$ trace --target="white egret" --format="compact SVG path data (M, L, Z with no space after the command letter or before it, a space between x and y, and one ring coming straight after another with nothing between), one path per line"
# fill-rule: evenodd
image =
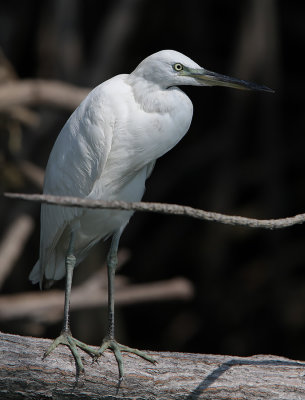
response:
M54 145L47 165L43 192L47 194L82 197L91 199L137 201L141 200L145 189L145 182L151 173L157 159L174 147L188 131L192 120L193 110L192 101L177 86L184 85L207 86L225 86L240 89L271 91L269 88L208 71L181 53L171 50L165 50L156 53L143 60L131 74L122 74L109 79L92 90L70 117L61 131ZM92 210L43 204L41 210L41 226L40 257L30 275L31 281L47 287L66 276L64 319L62 332L45 353L45 357L59 344L66 344L70 349L80 370L84 369L77 347L82 349L95 356L99 356L107 349L112 349L118 363L120 378L124 377L121 351L133 352L149 361L155 362L150 356L138 350L116 343L114 332L114 278L117 261L117 251L120 237L133 212L116 210ZM69 302L74 268L85 258L92 246L99 241L109 237L113 237L107 258L108 272L108 333L98 351L74 338L71 334L69 324Z

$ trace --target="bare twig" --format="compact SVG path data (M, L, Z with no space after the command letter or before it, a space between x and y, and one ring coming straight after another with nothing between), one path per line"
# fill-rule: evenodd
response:
M20 318L29 318L33 320L45 323L53 323L62 319L63 313L64 291L60 290L53 290L46 292L29 292L18 294L0 296L0 320L5 321L14 320ZM193 297L194 291L192 285L187 279L178 277L166 281L162 281L144 284L127 284L125 277L116 276L116 305L126 305L157 301L172 300L188 300ZM107 289L103 284L106 280L99 279L100 273L96 273L91 281L75 287L72 292L71 297L71 310L78 310L107 305Z
M44 176L44 170L38 166L26 160L23 160L17 163L21 172L25 177L39 188L41 189L43 188Z
M15 105L23 106L47 104L48 105L59 107L69 110L74 110L91 90L87 88L80 88L76 86L58 81L36 80L26 79L28 80L16 81L11 81L0 85L0 110L6 110Z
M37 126L39 122L39 117L37 113L24 107L17 105L14 105L3 108L5 109L0 109L3 112L12 119L29 126ZM14 67L4 54L0 47L0 93L2 85L6 85L10 83L17 83L18 79L17 74Z
M5 108L5 107L0 109L2 113L3 112L12 119L17 121L25 125L32 127L38 126L40 121L40 118L38 114L28 108L16 105L12 105L9 107ZM0 92L1 90L1 85L0 87Z
M24 247L25 242L29 237L34 227L34 221L29 215L23 214L18 217L11 225L5 233L2 241L0 245L0 288L9 274L15 262L20 255Z
M28 318L40 323L54 323L62 319L63 314L64 290L52 290L47 292L30 292L6 295L0 296L0 320L4 321L15 320L19 318ZM130 284L126 277L119 275L115 279L116 293L116 303L120 305L127 305L146 302L168 300L188 300L192 298L194 293L194 289L191 283L187 279L178 277L173 279L145 284ZM107 306L107 272L105 263L102 268L89 277L88 279L74 288L71 295L71 310L77 310L103 306ZM118 253L118 270L129 260L129 252L125 249L120 249Z
M140 211L152 212L157 213L173 215L179 215L191 217L197 219L217 222L230 225L239 225L253 228L278 229L289 227L297 224L301 224L305 222L305 214L300 214L290 217L275 219L267 219L262 220L237 216L232 216L203 210L181 205L152 202L135 202L113 201L106 201L94 200L83 198L35 194L5 193L6 197L49 204L65 206L70 206L83 208L102 209L114 209Z

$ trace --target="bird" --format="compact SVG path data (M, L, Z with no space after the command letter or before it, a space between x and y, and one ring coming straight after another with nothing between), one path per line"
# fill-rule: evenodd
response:
M145 191L145 182L152 172L157 159L172 149L184 136L190 128L193 114L193 106L191 100L179 87L184 85L199 86L223 86L239 89L272 92L271 88L209 71L181 53L173 50L162 50L147 57L129 74L122 74L115 76L95 87L74 111L61 130L51 151L46 168L43 193L61 196L68 196L107 201L120 200L130 202L140 201ZM122 352L134 353L150 362L156 362L151 356L144 352L118 343L115 338L114 301L114 283L119 239L134 212L130 211L99 209L84 209L54 205L42 204L39 259L32 270L29 277L33 284L39 283L41 288L49 288L54 282L66 277L63 326L61 332L44 354L44 359L60 344L68 346L74 356L77 370L83 371L84 369L78 348L84 350L93 357L99 357L107 349L112 350L118 364L119 380L123 379L124 373ZM108 328L107 333L99 349L81 342L72 336L69 320L69 308L74 268L83 261L93 246L100 241L112 238L107 258L108 288Z

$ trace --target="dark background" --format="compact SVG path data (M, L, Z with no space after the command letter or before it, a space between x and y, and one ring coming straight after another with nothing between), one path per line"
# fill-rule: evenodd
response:
M122 0L118 1L82 0L12 1L0 3L0 46L20 79L37 78L60 80L86 87L93 87L111 76L132 71L143 58L156 51L169 48L180 51L208 69L275 88L275 94L242 92L224 88L205 88L183 87L194 103L194 117L189 133L172 151L159 160L147 186L145 200L182 204L218 212L258 218L279 218L301 213L305 211L304 110L304 43L305 39L304 6L298 1L253 0L225 1L210 0L176 1ZM297 226L279 231L233 227L179 217L138 213L132 219L121 240L121 246L130 250L131 258L120 272L134 282L151 282L178 276L187 277L195 286L195 297L189 302L176 301L154 302L118 308L118 338L128 345L146 349L241 355L269 353L305 360L305 227ZM2 191L37 192L37 188L21 175L16 166L20 160L28 160L44 169L54 140L70 113L55 107L35 106L33 110L39 115L39 124L35 127L18 124L19 141L14 141L13 119L2 111L0 115L0 183ZM2 289L3 295L34 290L26 278L39 255L39 206L0 198L1 235L20 211L28 211L36 220L35 229ZM101 343L106 321L96 322L105 312L99 309L72 313L73 336L93 344ZM17 320L9 322L0 321L0 329L10 333L32 334L29 321ZM101 243L76 273L76 281L85 279L86 264L104 260L107 243ZM59 324L44 324L39 332L46 337L56 337L61 329Z

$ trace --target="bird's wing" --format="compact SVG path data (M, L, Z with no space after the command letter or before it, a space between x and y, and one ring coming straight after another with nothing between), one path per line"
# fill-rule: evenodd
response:
M46 171L44 189L44 194L63 195L85 197L90 193L94 184L102 172L108 157L111 147L114 122L112 114L104 100L103 87L101 85L92 91L71 116L60 133L51 152ZM75 224L84 211L80 208L64 207L49 205L42 205L41 214L40 267L40 280L44 275L46 268L52 269L46 274L51 277L56 263L55 259L48 265L51 257L56 257L53 251L68 225Z

